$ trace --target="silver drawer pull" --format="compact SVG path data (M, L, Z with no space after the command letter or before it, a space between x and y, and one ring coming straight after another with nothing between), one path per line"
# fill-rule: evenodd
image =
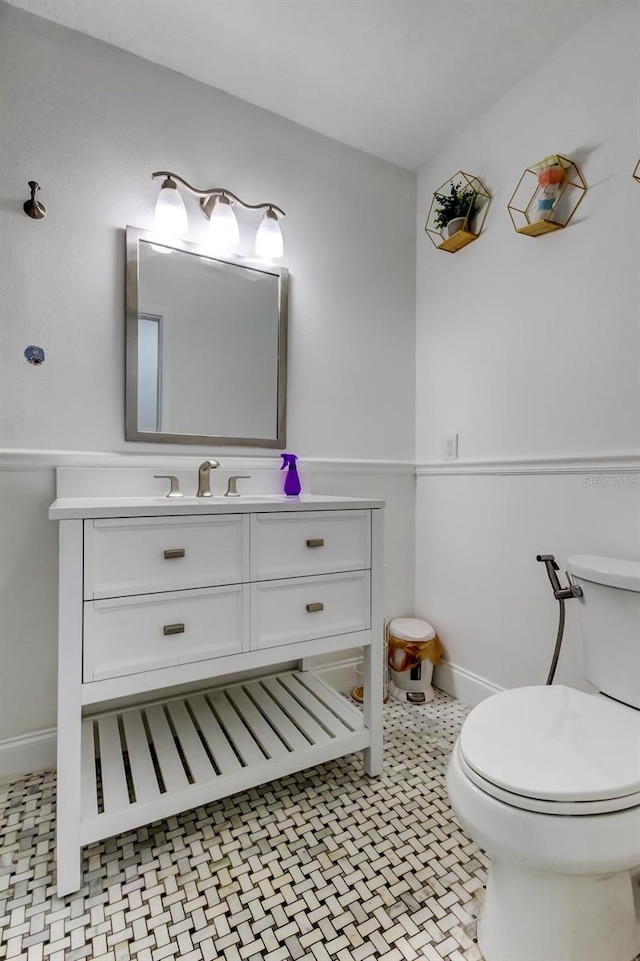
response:
M165 625L163 629L163 634L166 636L172 635L181 634L185 632L185 627L184 623L179 623L175 624Z
M186 550L183 548L178 549L170 549L164 550L164 559L170 559L183 558L186 554Z
M319 548L324 546L324 538L316 538L312 539L306 539L306 546L309 548Z
M321 602L317 602L315 603L311 603L306 605L306 611L310 613L318 612L323 611L325 605Z

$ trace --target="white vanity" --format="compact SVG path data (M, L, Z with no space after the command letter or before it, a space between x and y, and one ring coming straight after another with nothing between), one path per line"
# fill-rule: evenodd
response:
M173 499L160 496L77 496L83 473L58 480L58 497L49 510L60 532L57 846L57 882L59 896L75 891L81 886L81 848L89 843L346 754L363 750L365 772L378 775L382 764L382 501L306 495L294 499L278 495ZM363 714L304 665L304 658L363 646L365 703ZM278 666L294 660L298 667L278 670Z

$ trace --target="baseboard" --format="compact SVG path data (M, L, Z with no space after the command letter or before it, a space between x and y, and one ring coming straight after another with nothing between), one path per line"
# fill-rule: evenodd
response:
M27 774L56 769L56 728L51 728L24 735L0 740L0 781L6 781Z
M472 707L488 697L504 689L482 677L449 662L444 661L434 669L433 686L456 698L464 704ZM356 656L324 665L313 667L314 673L320 675L324 681L343 694L347 693L362 680L356 672L356 667L361 665L361 657Z
M480 676L447 661L443 661L435 668L433 682L435 687L449 694L468 706L474 706L486 698L504 689Z
M486 698L504 689L487 679L447 661L443 661L434 669L433 686L454 697L468 706L474 706ZM351 655L345 659L313 667L314 673L321 675L322 679L341 693L347 693L355 686L361 683L360 675L356 674L356 668L361 666L362 658L361 653L358 657Z

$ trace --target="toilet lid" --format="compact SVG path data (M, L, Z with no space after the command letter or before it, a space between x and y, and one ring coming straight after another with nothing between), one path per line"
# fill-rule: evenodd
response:
M464 724L459 741L460 752L469 767L486 780L509 792L530 798L569 802L621 798L640 792L640 712L599 696L589 695L571 688L558 685L521 688L496 694L475 707Z

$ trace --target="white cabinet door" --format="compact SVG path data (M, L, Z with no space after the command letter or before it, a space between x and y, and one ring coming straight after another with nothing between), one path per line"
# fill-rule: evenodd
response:
M245 514L183 517L98 519L85 522L84 547L84 600L142 594L236 583L247 580L249 571L248 544L249 519Z
M347 574L340 574L252 583L252 649L259 649L345 633L368 630L370 626L370 576L368 570Z
M370 567L370 512L362 510L325 512L258 513L252 516L251 541L252 558L251 565L251 580L264 580L297 576L366 569Z
M249 589L239 584L226 587L101 600L84 603L84 630L83 679L85 683L143 672L243 652L243 639L249 635Z

